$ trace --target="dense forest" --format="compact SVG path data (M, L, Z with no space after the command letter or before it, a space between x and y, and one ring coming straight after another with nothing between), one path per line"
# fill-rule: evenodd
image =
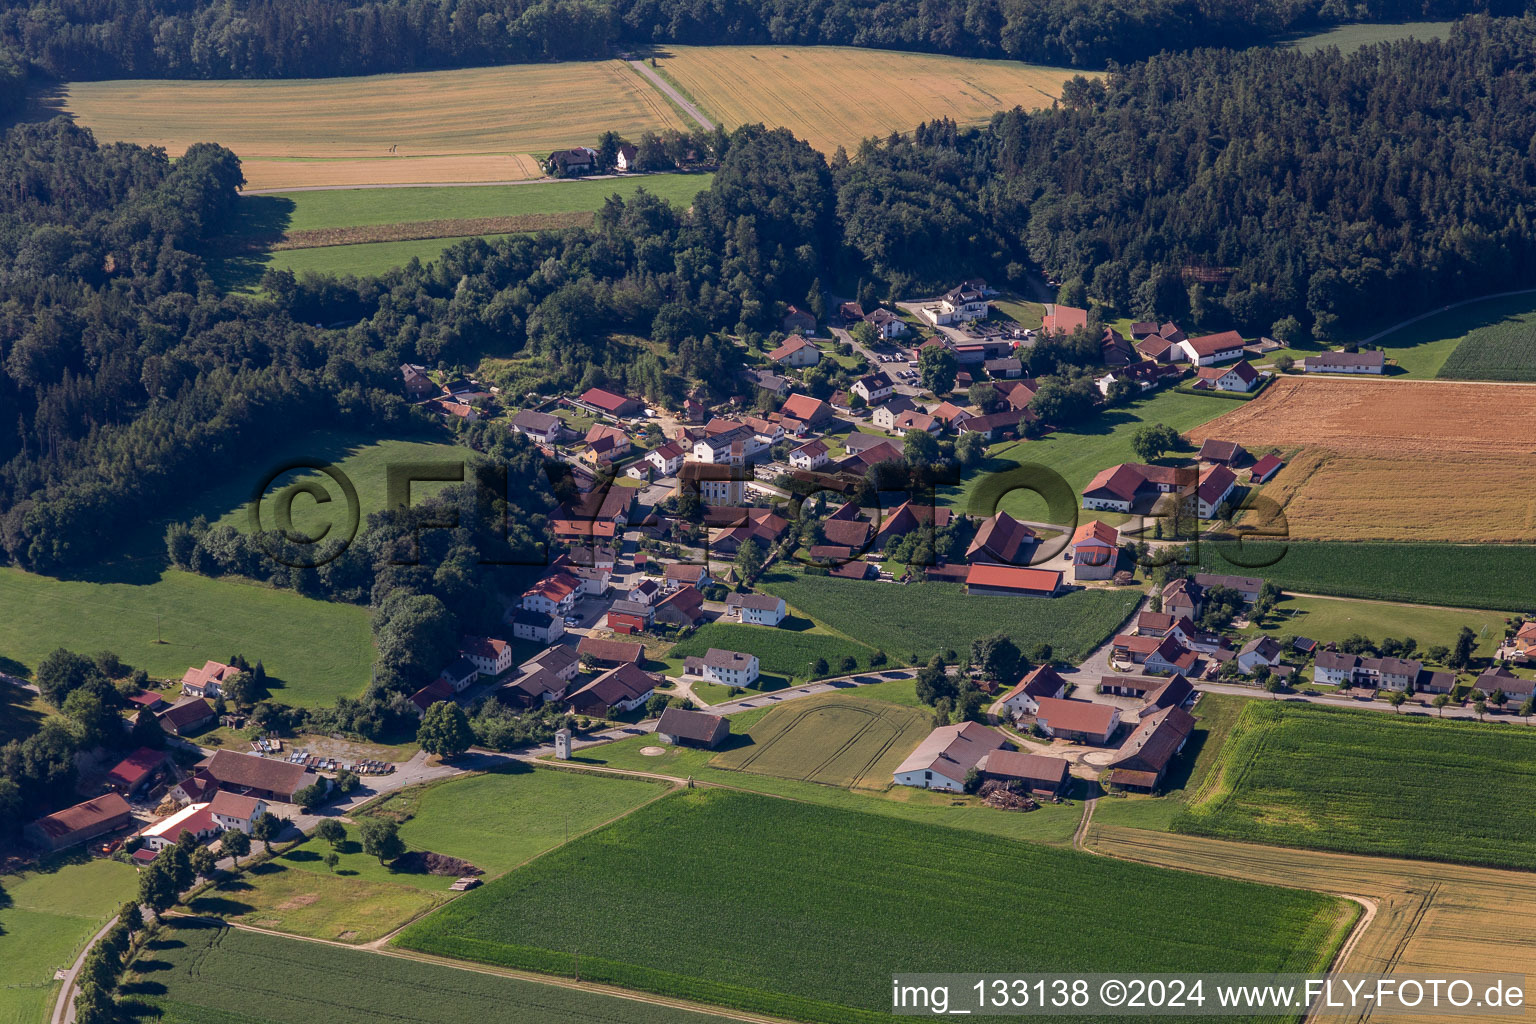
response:
M1094 67L1197 46L1246 46L1286 33L1342 22L1450 18L1469 13L1519 14L1523 0L1161 0L568 0L37 0L8 6L0 15L0 44L44 74L66 79L137 77L212 78L333 76L609 56L619 49L656 43L821 45L838 44Z

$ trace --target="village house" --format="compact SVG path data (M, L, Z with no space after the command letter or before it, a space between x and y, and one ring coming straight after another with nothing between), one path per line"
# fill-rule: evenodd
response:
M1250 482L1254 484L1263 484L1272 478L1284 464L1283 460L1277 455L1269 453L1254 463L1250 470Z
M1096 475L1083 491L1082 505L1085 509L1129 513L1137 502L1157 495L1184 491L1197 485L1198 475L1193 468L1179 468L1127 463L1107 468Z
M785 417L796 421L811 429L818 429L824 426L834 418L831 406L820 400L808 395L796 393L786 397L779 411Z
M1088 313L1085 309L1058 304L1053 305L1050 312L1043 317L1042 330L1050 335L1070 334L1087 325Z
M628 397L600 388L587 389L575 402L593 411L616 418L623 418L635 416L643 409L640 403Z
M729 720L723 716L669 707L663 711L658 721L655 736L663 744L714 749L718 748L730 735Z
M871 325L882 340L892 340L905 334L908 330L907 324L896 314L884 308L876 308L863 317L863 321Z
M562 645L550 647L519 665L519 673L526 674L543 670L549 672L564 682L568 682L574 679L579 670L579 658L572 648Z
M935 327L944 326L984 319L989 315L989 305L984 288L977 287L971 282L963 282L937 298L934 302L922 305L919 309L920 316Z
M1271 669L1278 665L1283 652L1279 643L1267 635L1260 635L1250 640L1239 649L1235 657L1237 664L1245 675L1253 675L1260 666Z
M1196 514L1201 519L1215 518L1236 486L1236 476L1227 466L1218 464L1206 467L1201 473L1196 491Z
M1214 390L1227 392L1248 393L1259 383L1262 375L1244 360L1227 367L1209 366L1201 366L1196 370L1195 390Z
M781 623L786 615L786 606L783 599L772 595L755 593L743 594L731 593L726 600L727 613L736 615L743 624L756 624L775 627Z
M630 711L642 705L653 695L657 681L656 677L642 670L635 663L624 663L610 669L568 695L565 699L573 712L598 717L607 717L613 713Z
M803 333L814 334L817 323L816 317L794 305L790 305L786 314L781 320L780 325L782 331L787 334Z
M425 367L414 364L402 364L400 368L405 389L409 397L419 399L429 397L439 393L439 389L427 374Z
M140 746L107 772L106 783L110 788L126 797L132 797L149 788L157 772L169 760L168 752Z
M534 709L563 698L568 688L568 681L543 668L537 668L504 685L498 690L499 698L513 706L529 709Z
M1237 592L1247 604L1252 604L1257 600L1264 584L1264 579L1223 574L1196 573L1193 577L1193 583L1204 591L1219 587Z
M1115 330L1105 326L1100 345L1100 362L1106 366L1123 366L1141 360L1141 355L1132 344Z
M1093 744L1107 744L1119 727L1119 709L1111 705L1082 700L1042 697L1037 700L1036 723L1048 736Z
M1061 586L1062 572L1010 565L982 564L972 564L966 574L965 581L968 594L987 594L1050 597L1057 593Z
M459 653L470 662L480 675L498 676L512 667L513 648L510 644L500 638L467 636L462 639Z
M521 597L521 606L525 609L559 617L570 615L578 600L583 586L573 575L562 571L545 577L524 592Z
M252 833L255 821L268 812L266 802L254 796L240 795L224 789L214 793L206 809L220 831L236 829L248 835Z
M222 695L222 684L240 673L241 669L209 659L201 668L188 668L181 679L181 693L186 696L216 698Z
M677 472L677 485L672 493L675 497L686 493L693 494L704 504L712 506L739 506L744 499L746 474L741 467L693 461L687 461Z
M1012 565L1027 562L1028 552L1038 540L1035 531L1016 520L1006 512L1000 511L982 522L966 552L966 561Z
M935 728L893 772L894 784L963 793L967 776L985 754L1004 748L1007 744L999 733L976 722L966 722Z
M760 390L765 391L777 398L782 398L788 395L794 383L790 378L767 370L748 370L745 375Z
M669 477L674 475L684 462L686 451L678 441L668 441L657 448L646 453L643 460L651 465L660 477Z
M788 462L794 468L808 471L817 469L825 465L829 460L827 446L820 440L813 440L791 451L788 455Z
M622 599L612 602L606 616L606 624L613 632L623 635L630 635L650 629L653 625L655 610L650 604Z
M1110 763L1109 782L1118 788L1151 792L1161 784L1172 761L1184 748L1196 722L1194 716L1177 706L1170 706L1142 719L1121 747L1115 760Z
M894 430L896 417L904 413L917 411L917 406L907 395L894 395L889 400L878 407L871 413L871 422L880 429L890 432Z
M759 679L759 659L754 655L720 649L709 648L704 656L690 656L685 659L684 674L727 687L749 687Z
M544 163L547 171L557 177L566 177L587 174L597 170L597 152L589 147L575 147L556 151L549 154Z
M577 654L583 663L589 663L597 667L606 669L624 665L638 665L645 660L645 648L642 643L610 640L585 635L577 644Z
M1370 350L1352 353L1348 352L1329 352L1316 356L1308 356L1303 359L1304 372L1312 373L1383 374L1385 369L1385 356L1382 350Z
M635 168L638 154L637 146L627 143L621 143L616 150L615 165L619 171L628 172Z
M1018 358L1010 356L984 360L984 369L993 379L1009 379L1021 377L1023 370L1022 363Z
M438 678L449 685L452 693L461 693L477 681L480 673L474 662L468 658L461 655L444 668L440 673Z
M769 444L757 436L750 426L743 424L716 434L698 439L694 444L691 460L708 465L746 466L761 452L768 448Z
M867 405L872 406L882 402L892 394L895 385L883 371L874 373L866 375L857 380L851 387L851 391L859 396Z
M1314 679L1317 683L1346 687L1357 686L1388 690L1407 691L1418 682L1422 669L1422 662L1416 660L1397 658L1364 658L1358 655L1331 651L1319 651L1314 659Z
M655 604L655 621L681 626L696 626L704 622L706 618L703 608L703 596L696 586L684 585L663 598Z
M1043 697L1060 698L1065 694L1066 682L1051 665L1041 665L1026 674L1020 682L1001 697L999 701L1012 718L1017 719L1036 713L1039 699Z
M510 609L508 615L515 639L524 640L553 645L564 633L564 623L561 617L523 607Z
M1178 343L1189 360L1198 367L1203 367L1240 358L1244 355L1244 343L1240 335L1235 331L1227 331L1216 334L1184 339Z
M1202 601L1200 587L1188 578L1181 577L1168 581L1163 587L1160 594L1163 611L1175 616L1185 616L1193 619L1198 617Z
M705 564L683 563L667 563L664 570L664 578L669 585L681 586L690 585L701 588L711 585L713 580Z
M1111 579L1115 572L1118 560L1118 530L1098 520L1091 520L1080 525L1074 533L1066 552L1073 567L1074 579L1078 581Z
M1071 779L1068 760L1007 749L997 749L984 754L977 762L976 769L985 779L1020 784L1033 795L1054 799L1063 796L1069 788Z
M512 431L527 436L536 441L547 444L553 444L559 441L565 434L564 422L557 416L528 410L524 410L516 414L512 421Z
M1505 665L1499 665L1481 672L1474 684L1474 688L1490 699L1496 693L1501 691L1506 698L1515 701L1522 701L1532 696L1536 681L1519 677L1513 673Z
M768 354L768 358L774 362L787 367L798 368L808 367L816 364L821 356L820 350L803 336L799 334L792 334L780 345Z
M216 714L214 708L205 698L199 697L181 702L157 715L157 719L163 731L178 737L192 734L214 721Z
M209 804L200 802L191 804L141 830L138 834L144 859L152 859L153 855L166 848L175 845L183 833L190 834L199 844L216 837L223 831L214 820L208 809Z

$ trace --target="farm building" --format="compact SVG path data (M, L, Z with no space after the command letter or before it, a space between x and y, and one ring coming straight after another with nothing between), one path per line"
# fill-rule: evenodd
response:
M585 406L594 411L614 417L631 417L642 411L640 403L630 398L596 387L587 390L575 401L579 404Z
M192 803L169 816L143 829L138 835L147 854L151 855L176 844L183 833L189 833L200 843L213 838L223 831L208 810L210 803Z
M565 697L573 712L604 718L613 712L629 711L643 704L653 695L657 679L632 663L628 663L609 670Z
M575 677L579 669L579 658L571 647L560 645L550 647L519 665L519 671L524 674L541 669L547 670L560 679L568 682Z
M725 686L746 687L756 682L759 676L759 659L754 655L710 647L704 656L690 656L685 658L684 674Z
M1196 491L1196 509L1198 517L1202 519L1214 518L1235 487L1237 481L1236 476L1227 466L1218 464L1207 467L1201 474Z
M1051 665L1041 665L1030 672L1019 683L1000 698L1003 707L1015 718L1038 711L1038 700L1043 697L1060 698L1064 695L1066 683Z
M567 689L567 682L547 669L537 668L502 686L498 691L498 696L510 705L526 708L536 708L563 697Z
M723 716L669 707L663 711L657 724L656 735L661 742L671 745L691 746L714 749L721 745L730 734L729 721Z
M777 627L786 616L786 605L782 598L766 594L737 594L733 593L726 598L727 613L735 612L743 624L758 624Z
M1118 561L1118 530L1098 520L1091 520L1081 525L1074 533L1067 551L1072 561L1074 580L1105 580L1113 577Z
M166 751L140 747L131 753L107 772L106 782L115 791L125 796L132 796L144 789L151 783L157 770L166 762L169 755Z
M608 640L585 635L577 644L577 654L581 660L603 668L611 668L623 665L638 665L645 660L645 649L643 643Z
M1043 597L1053 596L1061 586L1062 573L1058 571L1012 566L981 564L972 564L966 576L967 594L1001 594Z
M1027 561L1028 550L1036 543L1037 536L1034 530L1016 520L1006 512L1000 511L982 522L966 552L966 560L973 563L991 563L1007 565L1016 565Z
M956 792L963 792L966 777L984 755L1007 745L1000 734L976 722L966 722L935 728L895 770L893 776L895 784Z
M830 405L809 395L799 394L790 394L785 399L779 411L784 418L794 420L810 428L820 428L834 417Z
M1040 728L1050 736L1094 744L1106 744L1119 727L1119 709L1110 705L1081 700L1040 697L1035 718Z
M183 736L194 732L216 719L214 707L204 698L198 697L180 703L157 715L161 728L166 732L176 736Z
M1138 500L1162 494L1184 491L1195 486L1199 476L1193 468L1178 468L1127 463L1107 468L1096 475L1082 492L1082 507L1091 510L1101 510L1128 513Z
M814 333L817 321L815 316L791 304L785 315L781 319L781 328L786 334L801 333Z
M1317 356L1308 356L1303 361L1303 371L1310 373L1316 372L1362 374L1383 374L1385 367L1385 354L1378 350L1351 353L1347 352L1330 352Z
M1207 439L1200 446L1197 457L1200 461L1232 467L1239 465L1248 458L1248 452L1237 442Z
M1237 591L1246 603L1251 604L1257 600L1264 583L1263 579L1259 578L1220 574L1196 573L1193 578L1194 583L1203 590L1219 587Z
M1080 328L1086 327L1088 315L1085 309L1058 304L1054 304L1050 312L1044 316L1042 327L1045 332L1052 334L1070 334Z
M1110 781L1115 787L1151 791L1162 781L1172 760L1184 747L1196 721L1194 717L1180 707L1166 707L1141 720L1121 748L1117 757L1110 765Z
M999 749L984 754L977 763L976 768L986 778L1007 782L1020 782L1036 795L1057 797L1063 794L1070 782L1069 764L1065 759L1011 750Z
M1254 484L1261 484L1266 482L1274 476L1284 464L1283 460L1276 454L1268 454L1257 461L1250 469L1250 482Z
M1184 339L1178 343L1186 356L1197 366L1202 367L1240 358L1244 355L1244 343L1240 335L1233 330L1220 333Z
M703 608L703 594L693 585L685 585L664 598L655 605L655 620L681 626L695 626L701 624L706 618Z
M320 781L320 776L300 765L279 760L248 755L219 749L197 767L197 773L217 783L219 788L267 800L292 802L294 793Z
M133 821L129 804L118 793L110 793L69 807L33 821L23 829L24 836L30 844L45 851L56 852L128 826Z
M664 570L664 579L669 583L680 585L692 585L698 587L708 586L713 582L706 566L701 564L679 563L668 563Z

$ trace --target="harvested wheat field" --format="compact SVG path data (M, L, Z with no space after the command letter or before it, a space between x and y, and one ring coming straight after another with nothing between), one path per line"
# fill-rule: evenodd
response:
M1336 971L1426 976L1450 972L1536 973L1536 876L1526 872L1464 867L1448 868L1443 864L1294 850L1119 827L1093 825L1085 845L1092 851L1118 858L1201 873L1355 897L1369 908L1334 966ZM1524 1021L1523 1010L1504 1015L1479 1016L1479 1021ZM1422 1014L1402 1019L1423 1022L1463 1019ZM1398 1019L1381 1014L1369 1014L1373 1023ZM1327 1020L1362 1020L1329 1016Z
M947 116L962 124L980 124L1002 109L1048 107L1060 94L1063 82L1079 72L1007 61L983 60L843 47L792 47L758 46L696 47L676 46L657 56L658 68L684 89L708 114L730 128L753 121L787 128L828 154L840 144L851 150L865 137L911 131L919 122Z
M62 108L105 140L162 146L177 155L194 142L211 141L228 146L243 158L369 159L337 168L295 162L280 182L269 167L252 180L252 186L379 183L383 181L509 180L528 176L526 163L512 161L525 173L508 175L507 156L544 155L557 148L593 143L608 128L636 137L644 131L685 127L666 100L622 61L610 60L327 79L216 81L129 80L69 83L61 92ZM456 173L452 162L416 162L390 158L448 157L457 160L489 155L503 159ZM416 165L407 171L392 170L402 163Z
M242 168L247 180L246 191L278 190L308 187L477 183L520 181L544 177L545 171L531 154L508 153L448 156L360 158L352 159L302 159L242 158Z
M1425 381L1410 382L1323 380L1288 377L1278 380L1259 398L1189 432L1192 441L1214 438L1237 441L1251 449L1302 447L1263 493L1284 508L1289 535L1299 539L1358 540L1454 540L1466 542L1530 541L1536 538L1536 463L1528 457L1536 450L1536 389L1493 384Z

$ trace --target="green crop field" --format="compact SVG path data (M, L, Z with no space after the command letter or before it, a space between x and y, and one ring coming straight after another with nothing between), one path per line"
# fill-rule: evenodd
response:
M58 863L43 870L0 875L0 1024L42 1024L47 1020L58 992L55 970L69 966L92 935L137 891L137 873L131 866L107 859Z
M1513 381L1536 381L1536 293L1491 300L1448 313L1425 322L1438 324L1457 343L1437 375L1442 378L1474 380ZM1459 327L1463 329L1460 334L1449 333Z
M403 1024L621 1024L718 1024L718 1017L571 988L560 987L440 964L225 928L202 921L172 919L167 930L133 965L138 975L125 986L124 1001L144 1004L164 1024L373 1024L386 1020Z
M681 659L688 656L702 656L710 647L757 655L763 673L801 681L811 679L810 666L818 657L826 659L831 674L839 674L843 657L854 657L861 668L868 668L873 648L850 638L815 629L794 630L786 627L793 620L785 619L786 624L776 628L716 622L704 625L673 648L669 657L681 666Z
M1437 644L1452 646L1461 627L1471 627L1478 636L1477 657L1491 657L1504 635L1506 614L1497 611L1416 607L1334 598L1309 598L1285 597L1279 603L1275 611L1261 623L1253 623L1239 632L1250 636L1261 632L1273 635L1309 637L1320 642L1339 641L1354 634L1361 634L1379 642L1384 637L1412 637L1422 650Z
M1536 868L1536 811L1525 798L1536 781L1536 733L1528 728L1330 708L1286 702L1252 701L1222 745L1219 761L1172 823L1173 831L1267 844L1524 869Z
M822 698L810 698L775 708L749 731L749 740L716 754L712 766L851 789L885 790L892 786L892 772L932 730L931 714L889 703L836 695Z
M1006 511L1017 518L1030 521L1071 523L1071 515L1084 515L1077 507L1082 490L1099 471L1121 462L1140 462L1131 445L1131 437L1141 425L1161 423L1184 432L1230 411L1235 406L1229 402L1169 390L1124 407L1104 410L1076 428L1061 430L1035 440L1022 440L993 446L982 464L968 473L958 487L940 487L939 503L970 515L990 516L996 510ZM1029 464L1043 465L1061 476L1074 492L1071 508L1050 509L1040 495L1021 489L1004 492L999 488L1014 476L1025 477L1018 467ZM1114 524L1127 517L1099 512L1096 516Z
M968 595L962 584L926 582L901 586L851 582L834 578L775 572L764 577L759 588L784 598L788 604L837 632L858 638L886 652L892 659L926 659L936 652L967 647L970 638L1005 632L1025 651L1044 641L1052 646L1056 658L1076 663L1121 625L1143 594L1136 590L1079 590L1052 599L988 595Z
M405 931L393 941L406 948L594 980L826 1024L888 1020L890 976L899 972L992 970L1000 961L1016 971L1270 971L1319 969L1327 963L1354 911L1333 897L1162 870L1073 852L730 791L693 789L668 797L463 897ZM742 892L732 886L698 884L725 866L751 883L752 925L742 927ZM1040 931L1021 922L1021 907L1033 922L1072 921L1072 942L1041 942Z
M1369 45L1407 40L1432 41L1446 38L1454 21L1424 21L1391 24L1356 24L1340 25L1324 31L1282 41L1276 45L1311 53L1329 47L1337 47L1345 53Z
M229 291L254 291L265 269L287 270L301 277L306 273L341 276L376 276L408 263L414 258L426 264L438 260L446 249L471 237L497 238L504 236L488 235L370 242L299 249L288 249L217 258L210 262L210 274L221 287Z
M1239 548L1205 540L1198 549L1200 571L1260 576L1288 590L1465 608L1536 610L1536 546L1519 545L1462 546L1436 543L1336 542L1245 543Z
M180 678L186 669L210 659L223 660L236 653L263 662L276 700L295 706L322 706L361 692L368 683L374 652L366 608L314 600L290 591L171 570L126 582L97 582L55 579L0 567L0 650L32 671L49 652L61 646L86 653L109 649L156 678Z

